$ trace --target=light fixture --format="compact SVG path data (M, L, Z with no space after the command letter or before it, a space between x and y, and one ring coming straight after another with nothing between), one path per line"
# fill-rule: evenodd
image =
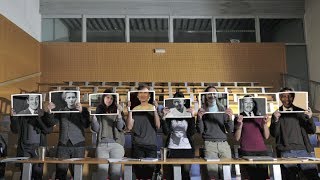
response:
M167 51L163 48L155 48L154 50L154 54L155 53L161 54L166 52Z

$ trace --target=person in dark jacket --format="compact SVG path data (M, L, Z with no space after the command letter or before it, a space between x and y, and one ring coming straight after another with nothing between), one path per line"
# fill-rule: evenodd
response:
M67 91L61 95L63 99L68 105L63 109L66 111L80 111L75 113L71 113L67 112L55 114L52 120L55 124L59 123L59 140L58 144L56 158L85 158L85 128L88 128L90 125L90 118L88 108L82 107L81 103L77 102L73 99L78 95L74 92ZM63 180L67 179L68 164L56 164L56 179ZM70 166L71 176L74 176L74 166Z
M204 108L200 108L198 112L198 116L196 124L197 131L201 134L204 141L204 145L205 149L204 155L206 159L231 158L231 151L230 146L227 141L227 133L232 133L234 128L234 124L232 118L233 113L230 108L226 109L221 109L222 107L219 108L219 106L212 96L206 96L206 102ZM208 178L212 179L213 178L218 179L223 177L219 177L219 171L221 172L223 170L219 168L217 164L207 164L208 174ZM217 92L217 89L213 86L208 86L205 90L205 92ZM213 112L209 109L213 109L217 112L224 112L222 113L205 113L208 112ZM216 106L218 108L210 108Z
M287 93L281 93L280 98L283 105L279 110L284 112L275 111L272 116L270 129L270 133L276 140L276 145L277 153L279 157L312 157L311 153L312 149L308 134L313 134L316 132L316 128L312 118L312 113L311 109L302 113L295 113L289 111L304 111L304 110L293 105L294 95L293 89L287 87L280 90L280 92L289 92ZM316 165L312 164L302 164L298 165L294 164L283 164L282 167L282 179L296 179L299 171L303 177L299 178L314 179L319 179Z
M52 129L53 125L50 120L52 115L47 112L55 107L53 104L48 104L46 111L39 109L38 112L38 116L13 116L16 114L12 108L11 121L10 127L12 132L18 134L18 138L17 157L29 157L34 158L38 156L36 153L38 147L47 145L46 135L52 132L53 128ZM41 180L43 175L43 164L34 164L32 167L32 179L37 179ZM20 169L22 170L22 165L20 165Z

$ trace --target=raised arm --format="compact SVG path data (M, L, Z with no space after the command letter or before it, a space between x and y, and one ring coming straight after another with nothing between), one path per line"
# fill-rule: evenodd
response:
M241 137L242 130L243 124L243 117L244 116L240 115L236 118L236 122L234 136L236 141L239 141Z
M10 121L11 119L10 124L10 128L13 133L16 134L19 132L20 126L20 118L22 117L16 116L12 116L16 114L15 113L13 109L11 109L11 112Z
M270 133L268 125L267 125L269 121L269 119L268 115L265 115L265 116L262 122L263 124L263 134L265 139L268 139L270 135Z
M134 121L132 114L132 111L130 111L131 102L129 100L127 105L128 111L128 116L126 120L126 126L129 131L131 131L133 127Z
M227 115L223 117L225 118L224 121L225 127L227 132L230 133L232 133L234 129L234 122L232 120L233 113L232 109L229 108L225 110L225 115Z
M281 115L277 109L273 114L271 120L270 130L270 134L274 137L275 137L280 134L280 117Z
M205 110L201 108L198 110L196 125L196 129L198 133L202 134L204 132L204 128L203 119L202 120L204 113L205 115Z

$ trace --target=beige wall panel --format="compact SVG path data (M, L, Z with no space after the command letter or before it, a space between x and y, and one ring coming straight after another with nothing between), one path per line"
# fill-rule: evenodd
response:
M285 49L284 44L270 43L241 43L237 44L213 43L129 43L42 43L41 50L41 60L42 82L81 81L161 81L182 82L186 81L190 82L235 81L256 81L261 82L278 87L281 80L280 73L286 72L285 55ZM163 54L154 54L154 48L163 48L167 51Z

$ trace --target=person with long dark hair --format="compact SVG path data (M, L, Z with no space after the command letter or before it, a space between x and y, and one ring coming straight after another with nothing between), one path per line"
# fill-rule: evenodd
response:
M91 129L97 133L97 139L96 158L114 158L121 159L124 155L124 135L125 123L123 119L124 115L122 111L123 109L117 102L116 95L108 94L103 94L101 100L101 101L96 110L96 114L100 114L102 115L93 116L91 124ZM121 164L111 164L109 169L109 164L98 164L98 174L97 179L105 180L109 177L111 179L119 179L122 177ZM106 89L103 93L112 93L111 89ZM116 114L118 110L120 112L117 114ZM111 113L112 115L107 115Z

